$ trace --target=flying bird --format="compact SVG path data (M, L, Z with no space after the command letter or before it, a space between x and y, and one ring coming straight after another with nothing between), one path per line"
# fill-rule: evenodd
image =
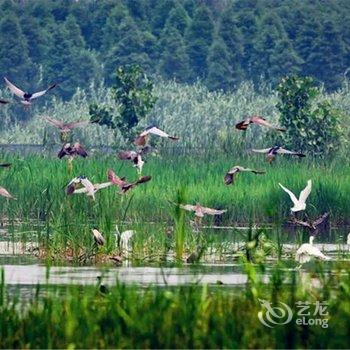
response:
M318 231L319 227L327 220L330 214L329 213L328 211L321 216L315 220L313 221L307 220L309 221L304 221L294 218L290 221L289 222L295 225L307 228L308 229L312 232L314 232Z
M72 160L78 155L84 158L88 156L87 152L86 151L81 145L81 144L77 142L73 144L69 143L65 143L62 147L58 154L58 156L60 159L64 157L64 156L68 156L69 159Z
M108 187L113 186L111 182L100 183L92 184L92 182L84 176L82 175L81 175L70 181L66 188L66 193L67 195L76 194L86 194L87 196L91 196L95 201L95 193L100 190Z
M202 218L206 215L211 215L211 216L224 214L228 210L219 210L201 206L198 202L196 205L188 205L190 204L184 205L180 204L180 208L185 210L188 211L193 211L195 215L195 217L196 223L200 223Z
M93 229L92 232L94 240L96 244L101 246L105 244L105 240L103 236L97 229Z
M284 191L288 193L294 205L291 209L292 212L296 212L305 210L306 208L306 201L311 192L312 187L312 183L311 180L307 180L307 185L300 193L299 199L297 199L293 192L286 188L281 184L279 182L279 185Z
M140 175L141 175L143 166L145 162L144 160L143 162L142 156L152 151L152 149L150 146L146 146L144 147L138 151L120 151L118 154L118 158L121 160L128 160L132 162L137 169L139 174Z
M0 196L2 196L6 198L13 199L17 199L11 195L5 188L0 186Z
M84 126L90 123L88 120L72 122L65 123L65 122L57 120L53 118L49 117L44 117L44 119L52 125L56 127L60 130L62 136L63 136L69 133L72 129L82 126Z
M301 157L305 157L305 154L299 152L291 151L287 150L280 146L274 146L274 147L263 149L252 149L252 152L258 153L262 153L267 154L267 159L270 164L273 160L274 160L278 153L279 154L283 154Z
M138 136L136 138L134 142L136 146L144 146L146 143L148 139L150 134L156 135L161 137L170 139L174 141L176 141L180 138L173 136L171 136L165 132L154 126L150 126Z
M284 132L286 131L286 129L276 126L274 126L268 122L265 118L261 117L262 116L252 115L254 116L249 116L247 117L242 121L238 123L237 123L235 127L240 130L247 130L248 126L251 124L255 124L273 129Z
M240 172L251 172L255 174L265 174L265 171L261 171L255 170L249 168L245 168L240 166L234 166L227 172L224 178L224 183L227 185L233 184L234 182L235 176Z
M130 183L126 181L125 180L124 178L120 178L115 174L113 170L109 169L107 173L108 180L113 184L119 187L120 190L122 194L123 194L140 184L147 182L151 180L151 176L143 176L139 178L139 179L135 181Z
M6 100L0 99L0 104L6 104L10 103L10 102Z
M309 243L306 243L302 244L296 252L295 260L300 263L302 264L310 261L312 257L319 258L317 259L324 260L331 260L331 258L323 254L317 247L313 246L313 244L314 236L310 236L309 241Z
M21 103L25 106L30 106L32 101L33 100L44 95L45 94L50 90L56 87L57 84L54 84L48 87L47 89L34 93L25 92L20 89L13 84L5 77L4 78L5 82L10 91L15 95L20 98L21 98Z

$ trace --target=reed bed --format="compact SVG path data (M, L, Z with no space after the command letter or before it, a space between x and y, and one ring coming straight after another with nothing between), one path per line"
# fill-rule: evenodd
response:
M141 289L136 286L129 286L119 283L109 287L107 294L102 294L97 287L68 286L68 287L38 286L32 297L24 300L15 292L8 292L4 283L0 284L0 348L181 348L347 348L350 325L350 274L339 265L332 273L323 272L319 264L313 268L321 274L317 277L298 271L288 271L275 268L268 283L263 283L260 273L264 269L247 264L246 269L250 281L244 286L235 289L227 288L223 285L213 286L157 287L151 286ZM293 312L293 317L288 323L275 325L270 328L265 326L259 321L258 314L266 312L261 304L262 299L272 302L274 306L281 306L280 302L287 304ZM298 325L296 321L300 310L297 305L298 301L309 303L313 309L316 302L327 303L326 315L320 316L327 327ZM313 318L312 314L305 319Z

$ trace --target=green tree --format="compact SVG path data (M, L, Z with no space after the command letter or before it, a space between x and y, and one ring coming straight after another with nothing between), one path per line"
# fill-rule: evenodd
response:
M156 99L153 93L153 83L147 75L143 71L141 67L136 65L126 67L118 67L115 77L116 81L112 87L112 93L115 105L111 108L101 107L95 104L90 105L90 110L91 122L101 125L105 125L109 128L114 129L118 128L126 140L131 141L135 136L134 132L140 120L144 119L154 106Z
M196 10L192 21L186 32L185 36L185 40L188 50L188 56L189 54L191 69L192 67L191 77L193 81L199 78L205 78L207 73L207 58L211 44L213 39L214 25L209 12L208 8L202 3Z
M231 67L230 61L230 57L226 46L224 41L220 38L216 38L213 42L207 59L208 69L208 75L206 81L206 85L212 90L216 90L220 89L225 90L233 89L236 78L233 75L233 71Z
M183 39L181 35L177 29L167 24L162 34L163 40L161 40L162 46L164 50L161 56L159 67L159 71L163 77L167 79L171 79L175 78L178 82L186 82L190 71L189 64L189 57L188 57Z
M188 14L181 4L177 3L174 8L170 11L169 16L166 21L165 26L165 27L170 26L176 28L180 33L183 36L190 22L190 18Z
M277 88L280 101L277 105L280 115L280 124L286 128L286 132L282 136L282 141L284 145L293 149L306 152L312 156L325 157L334 155L340 147L342 139L342 132L340 126L340 113L332 108L328 101L319 102L318 96L321 92L315 85L313 78L309 77L299 78L301 77L291 76L282 79Z

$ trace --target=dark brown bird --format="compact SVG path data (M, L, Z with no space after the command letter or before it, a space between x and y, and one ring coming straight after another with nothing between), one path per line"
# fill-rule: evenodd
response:
M139 175L141 175L143 166L145 162L143 161L142 156L152 151L152 149L150 146L146 146L141 149L142 150L136 151L120 151L118 154L118 158L121 160L127 160L131 161L138 170Z
M68 156L70 160L73 160L78 155L84 158L88 156L87 152L85 150L80 144L80 143L77 142L73 144L69 143L65 143L62 147L58 154L58 156L60 159L64 157L64 156Z
M141 177L137 180L135 182L129 183L124 180L124 178L120 178L115 174L113 170L109 169L107 173L108 179L111 182L115 185L119 187L119 188L123 194L140 184L147 182L151 180L151 176L143 176Z
M252 149L252 152L258 153L262 153L267 154L267 159L269 163L273 162L278 154L283 154L301 157L305 157L306 155L302 153L298 152L292 151L287 150L280 146L274 146L274 147L263 149Z
M318 231L319 227L327 220L330 214L328 211L321 216L315 220L313 221L308 220L306 221L298 220L297 218L293 217L289 222L289 223L309 229L311 232Z
M224 183L227 185L233 184L234 182L235 176L240 172L251 172L255 174L265 174L265 171L261 171L255 170L249 168L245 168L240 166L234 166L227 172L224 178Z
M150 126L138 136L137 137L134 142L136 146L144 146L146 143L148 139L150 134L156 135L161 137L170 139L174 141L176 141L180 138L173 136L171 136L165 132L154 126Z
M6 104L10 103L10 102L6 100L0 99L0 104Z
M251 124L256 124L270 128L280 131L284 132L287 130L284 128L278 127L271 124L264 118L260 116L252 115L254 116L249 116L247 117L242 121L236 124L236 128L243 131L247 130L248 126Z
M21 103L25 106L30 106L32 100L42 96L48 92L50 90L56 87L57 84L54 84L48 87L47 89L34 93L25 92L20 89L13 84L5 77L4 78L5 82L10 91L15 95L21 99Z
M66 123L62 121L57 120L53 118L48 117L44 117L44 119L54 126L58 128L60 130L61 134L68 134L72 129L89 124L90 122L86 120L84 121L79 121Z

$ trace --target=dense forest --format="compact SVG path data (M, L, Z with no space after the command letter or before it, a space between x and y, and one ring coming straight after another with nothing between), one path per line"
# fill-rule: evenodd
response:
M219 0L82 0L78 1L56 0L1 0L0 5L0 73L24 88L31 89L39 88L54 82L59 82L60 86L56 93L65 99L70 99L78 87L85 89L93 82L103 81L110 86L116 66L137 63L154 78L173 79L180 83L192 83L200 79L210 90L234 90L241 82L249 80L257 83L264 81L275 85L281 77L291 73L313 76L329 90L339 87L350 66L350 0L329 1L323 0Z

